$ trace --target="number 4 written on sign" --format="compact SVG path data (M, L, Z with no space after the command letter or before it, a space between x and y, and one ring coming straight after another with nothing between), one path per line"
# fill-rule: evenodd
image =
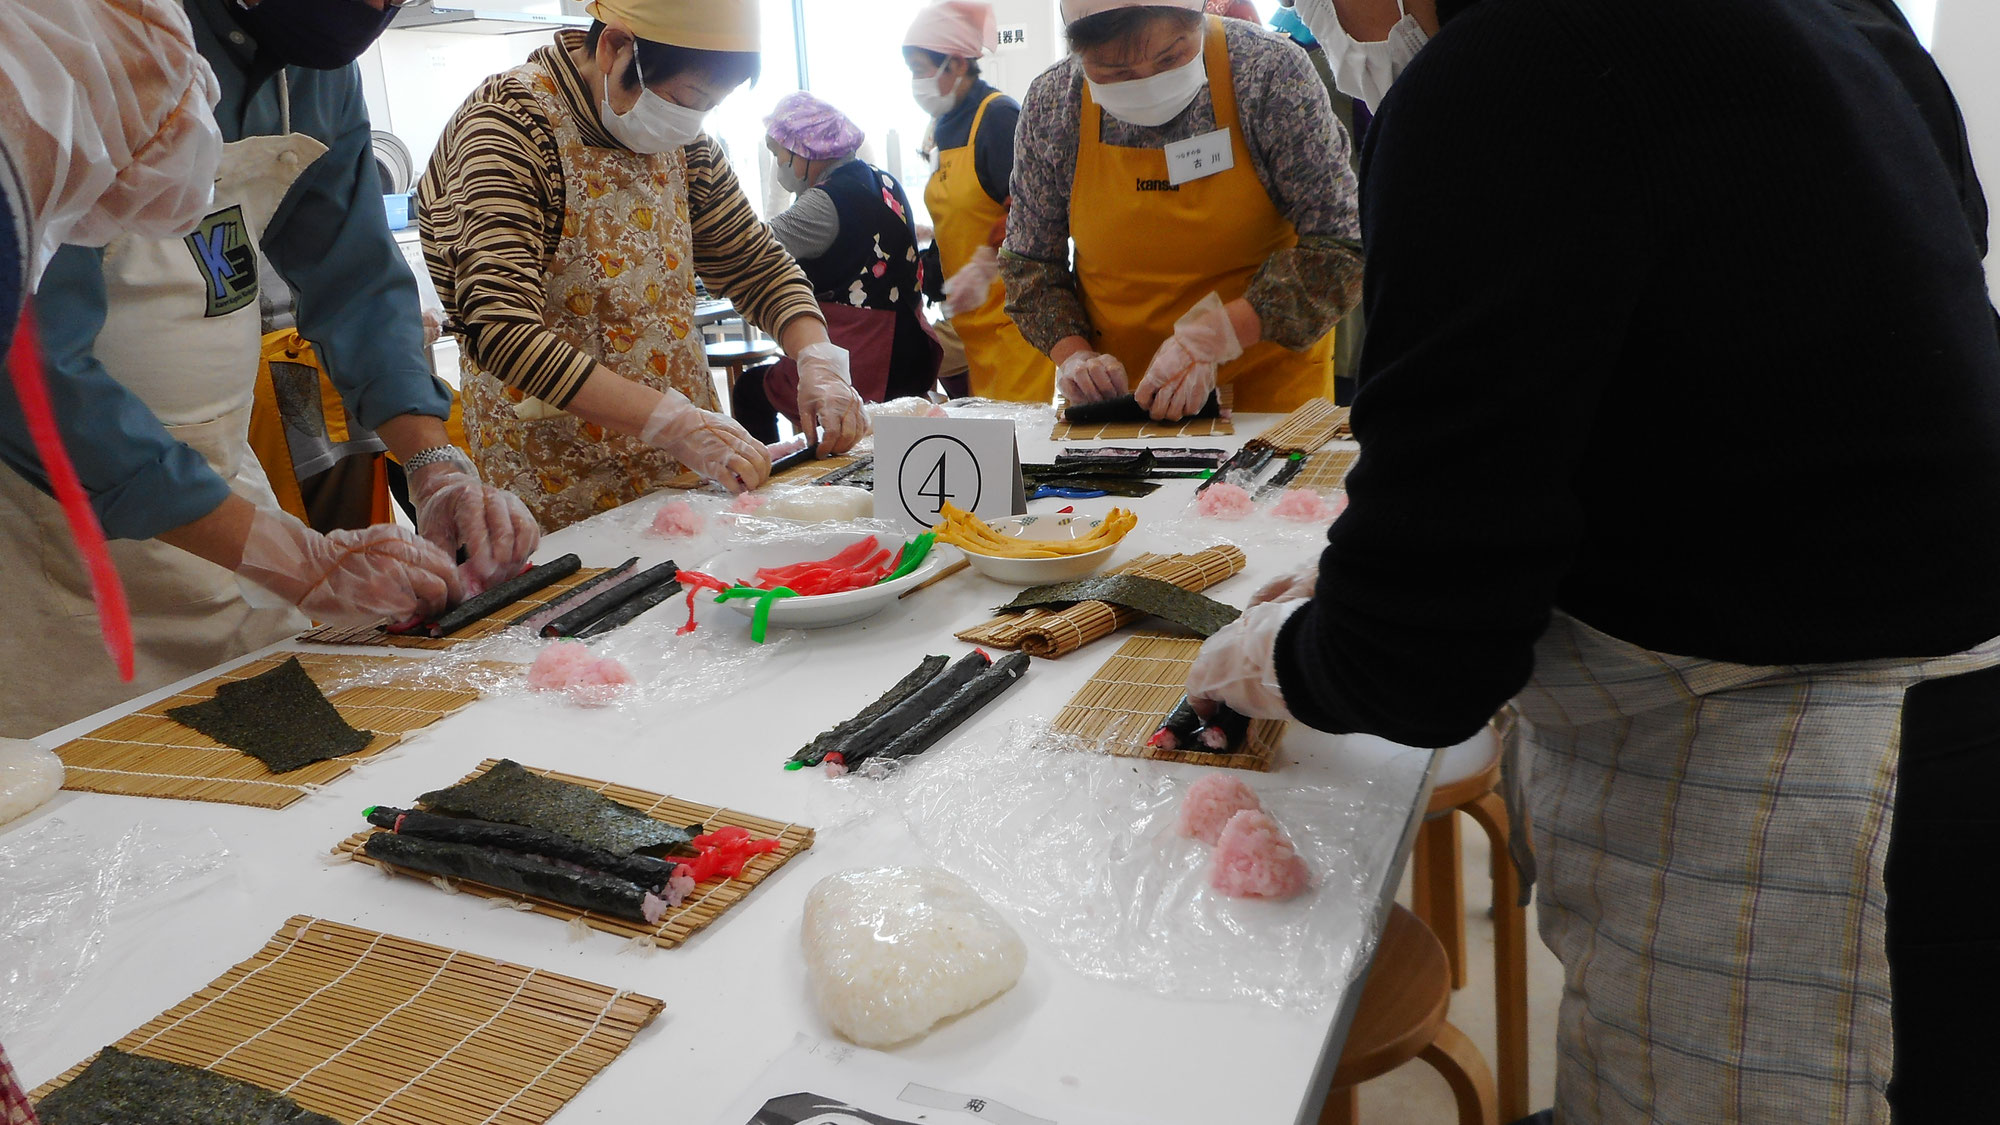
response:
M952 495L947 484L946 455L940 455L934 467L926 477L917 494L932 500L931 514L941 514L943 505Z

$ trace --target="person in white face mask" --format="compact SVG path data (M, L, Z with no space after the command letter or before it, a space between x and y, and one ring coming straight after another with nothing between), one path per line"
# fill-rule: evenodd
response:
M1010 314L1028 340L1057 362L1059 391L1070 401L1097 401L1131 393L1156 419L1177 419L1198 412L1221 384L1231 384L1237 411L1288 411L1315 397L1332 395L1333 325L1359 300L1362 271L1355 180L1348 161L1349 141L1307 56L1285 38L1249 23L1202 15L1200 1L1173 3L1065 0L1062 7L1072 54L1039 77L1030 89L1017 138L1014 208L1001 260Z
M1401 71L1439 30L1436 0L1280 0L1295 9L1325 51L1339 91L1376 109Z
M520 66L487 79L449 121L420 186L419 216L427 263L462 349L467 433L482 477L520 495L545 530L554 530L667 486L694 484L687 470L737 491L757 488L769 474L768 450L721 410L694 319L697 275L779 343L801 370L801 415L825 454L845 451L868 432L851 380L847 352L831 343L810 282L753 211L718 144L702 130L708 113L759 71L758 0L594 0L589 31L566 31Z

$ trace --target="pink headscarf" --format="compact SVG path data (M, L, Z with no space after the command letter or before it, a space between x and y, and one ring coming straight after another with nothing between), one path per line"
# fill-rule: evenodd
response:
M992 5L981 0L943 0L920 11L907 33L903 45L940 53L952 58L978 58L998 47L997 20Z
M866 134L834 106L805 91L796 91L783 97L765 120L768 135L787 149L811 160L837 160L853 155L860 147Z
M1247 0L1206 0L1205 10L1209 14L1238 19L1253 23L1261 23L1262 20L1255 7Z
M1168 7L1196 11L1204 10L1204 0L1062 0L1061 13L1065 25L1073 24L1082 19L1110 10L1133 7Z

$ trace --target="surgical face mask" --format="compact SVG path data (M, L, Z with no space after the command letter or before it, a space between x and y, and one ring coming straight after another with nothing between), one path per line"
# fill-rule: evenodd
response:
M788 156L775 164L775 175L778 183L786 191L795 195L803 194L810 186L802 175L795 170L791 156Z
M1384 40L1377 42L1357 42L1347 34L1328 0L1298 0L1297 11L1326 53L1335 77L1336 88L1342 93L1365 103L1372 109L1379 108L1396 78L1429 40L1429 36L1398 0L1403 14Z
M248 8L239 1L231 6L232 16L256 41L260 49L286 64L321 70L340 70L357 60L387 27L401 3L386 3L380 12L360 0L261 0Z
M1087 80L1093 100L1113 117L1133 125L1155 127L1168 123L1188 108L1208 82L1202 50L1198 50L1188 64L1141 79L1103 84Z
M913 79L912 86L914 100L932 118L941 117L955 107L958 101L958 94L942 92L947 85L955 84L946 70L941 69L931 77Z
M628 149L641 154L660 154L670 152L691 144L702 135L706 114L660 96L647 88L635 53L633 66L639 81L638 100L630 111L621 115L612 110L608 99L611 77L605 77L605 94L601 96L600 107L601 118L608 132Z

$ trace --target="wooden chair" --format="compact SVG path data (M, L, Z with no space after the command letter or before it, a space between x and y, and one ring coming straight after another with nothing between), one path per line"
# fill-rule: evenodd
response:
M1470 741L1442 752L1438 779L1412 857L1412 900L1415 913L1440 940L1449 963L1453 990L1467 983L1466 909L1462 873L1459 812L1467 814L1485 830L1490 842L1493 890L1497 1086L1501 1121L1516 1121L1532 1112L1528 1104L1528 1052L1525 909L1518 905L1519 881L1509 850L1510 822L1500 787L1500 740L1491 726Z
M1396 905L1387 921L1320 1118L1320 1125L1350 1125L1358 1120L1358 1085L1420 1058L1439 1072L1451 1086L1458 1108L1460 1125L1495 1125L1499 1122L1492 1076L1482 1056L1469 1039L1446 1019L1452 988L1445 950L1428 928L1409 911Z

